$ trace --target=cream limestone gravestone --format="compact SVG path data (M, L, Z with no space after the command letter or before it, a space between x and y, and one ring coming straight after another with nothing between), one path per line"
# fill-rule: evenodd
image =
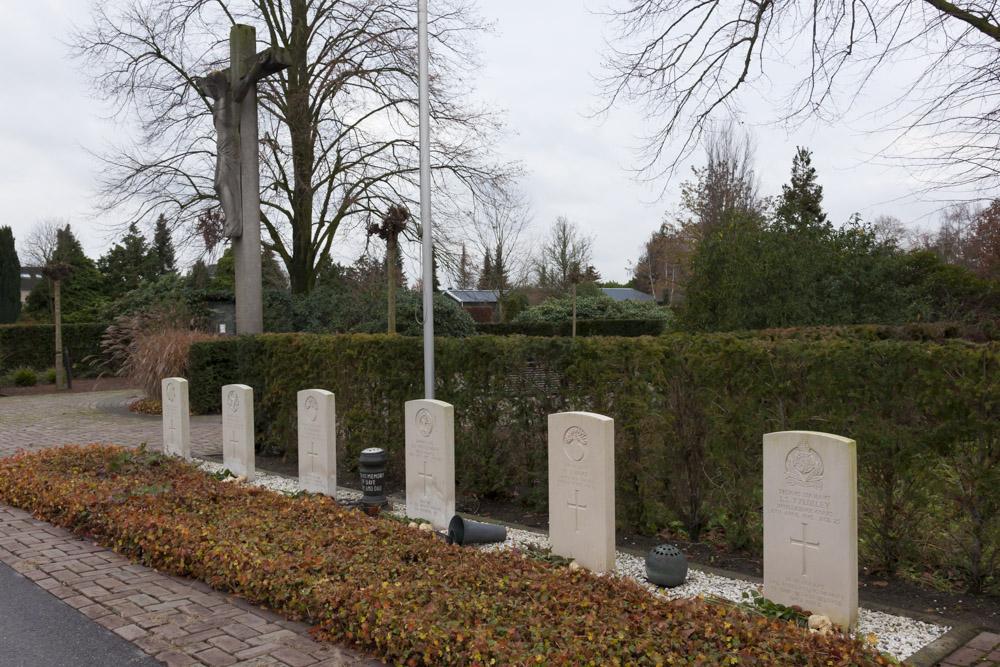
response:
M323 494L336 498L336 434L335 395L329 391L313 389L300 391L297 395L298 411L299 490L307 492Z
M190 459L190 421L188 381L184 378L172 377L161 380L163 436L163 452L167 455Z
M247 482L253 481L255 472L254 443L253 391L250 386L239 384L222 386L223 438L223 466L236 476L245 476Z
M409 517L428 520L436 530L445 530L455 513L454 438L454 407L450 404L434 400L416 400L405 403L406 512Z
M828 616L833 623L849 630L854 630L858 615L856 446L853 440L831 434L803 431L765 434L763 442L764 496L764 597L787 606L798 605L811 612Z
M615 564L615 511L614 420L606 416L583 412L569 412L548 415L549 507L549 530L552 552L563 557L575 559L579 564L596 572L613 571Z

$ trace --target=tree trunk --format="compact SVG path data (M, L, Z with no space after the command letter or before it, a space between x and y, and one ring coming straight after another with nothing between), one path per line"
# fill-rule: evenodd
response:
M308 294L314 286L314 250L312 244L313 211L314 195L311 185L314 173L314 154L312 110L310 104L310 90L311 84L308 67L308 39L307 6L306 0L291 0L292 27L289 47L292 63L288 70L288 91L285 110L292 150L293 186L290 195L292 238L292 256L288 268L292 294Z
M572 324L572 336L575 340L576 335L577 313L577 288L576 283L573 283L572 286L573 303Z
M63 365L62 350L61 319L61 309L60 280L54 281L54 315L55 337L55 357L56 389L62 389L66 388L66 379Z
M386 241L387 249L386 261L387 265L388 299L388 334L396 334L396 261L395 257L397 242L397 237L393 234L389 234Z

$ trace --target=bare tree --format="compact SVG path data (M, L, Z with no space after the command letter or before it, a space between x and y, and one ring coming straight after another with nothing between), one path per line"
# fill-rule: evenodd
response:
M127 0L117 3L94 2L93 22L75 37L76 54L100 96L115 103L126 120L139 127L139 135L102 156L106 163L102 190L105 207L136 205L141 216L179 208L178 224L190 224L216 206L213 182L215 148L209 102L192 84L194 77L228 66L228 29L235 23L255 24L264 43L287 49L293 65L260 83L262 220L265 248L273 249L286 265L293 292L309 292L341 226L363 228L397 202L412 207L417 191L417 59L415 13L407 0L340 1L330 0ZM517 168L494 162L490 148L499 120L492 111L465 102L478 63L472 39L484 29L469 0L442 0L436 3L431 26L431 101L436 220L444 223L465 198L492 195Z
M665 221L657 231L653 232L644 245L639 259L631 270L640 290L650 294L659 302L673 306L683 298L683 286L688 276L690 261L696 241L689 232L674 222Z
M57 218L46 218L35 224L22 242L22 254L26 260L26 264L42 267L51 262L58 243L58 232L69 224L69 220Z
M564 291L571 287L573 271L588 273L591 268L593 237L584 233L576 223L563 216L559 216L553 224L547 235L541 242L538 248L533 267L538 286Z
M483 260L484 267L478 283L481 289L497 290L498 304L502 316L504 300L511 289L524 281L528 270L530 252L525 246L525 234L532 222L530 207L522 193L516 188L485 201L466 213L471 244Z
M875 73L902 60L924 59L927 65L902 94L900 132L919 147L905 152L911 163L947 175L949 182L986 186L1000 181L1000 161L995 138L1000 131L1000 117L995 112L1000 91L995 74L1000 67L1000 25L994 1L893 0L884 2L827 0L777 2L770 0L634 0L611 13L614 26L604 83L609 108L620 102L637 102L651 126L638 168L652 179L672 170L698 146L701 136L715 117L737 115L748 88L774 98L774 71L788 67L799 79L775 100L778 117L794 122L811 117L835 120L851 107Z
M905 248L910 247L913 243L913 236L899 218L889 215L884 215L875 216L871 223L871 227L877 241L881 244L889 242L894 242L897 246Z
M706 163L704 167L694 169L695 180L683 183L681 187L681 207L683 214L681 225L696 242L720 224L729 215L735 212L761 212L765 205L759 194L759 180L755 171L756 149L753 137L748 133L738 133L733 123L727 123L716 127L704 137Z

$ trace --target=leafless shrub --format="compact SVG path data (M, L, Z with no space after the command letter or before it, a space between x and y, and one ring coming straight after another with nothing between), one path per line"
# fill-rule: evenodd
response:
M161 380L166 377L185 376L188 370L188 354L191 343L214 339L219 336L193 328L174 312L142 313L119 318L104 333L101 344L106 353L107 363L119 377L128 377L138 382L148 398L161 401Z

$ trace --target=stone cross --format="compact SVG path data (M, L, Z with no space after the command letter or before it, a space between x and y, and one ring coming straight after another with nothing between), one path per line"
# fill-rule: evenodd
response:
M225 215L225 235L232 239L235 263L237 334L263 334L260 222L260 197L258 149L257 82L290 66L291 60L288 50L274 47L255 54L256 33L252 26L233 25L230 35L230 67L225 71L214 71L207 76L194 78L196 86L204 96L211 98L214 123L217 131L217 160L214 186Z

